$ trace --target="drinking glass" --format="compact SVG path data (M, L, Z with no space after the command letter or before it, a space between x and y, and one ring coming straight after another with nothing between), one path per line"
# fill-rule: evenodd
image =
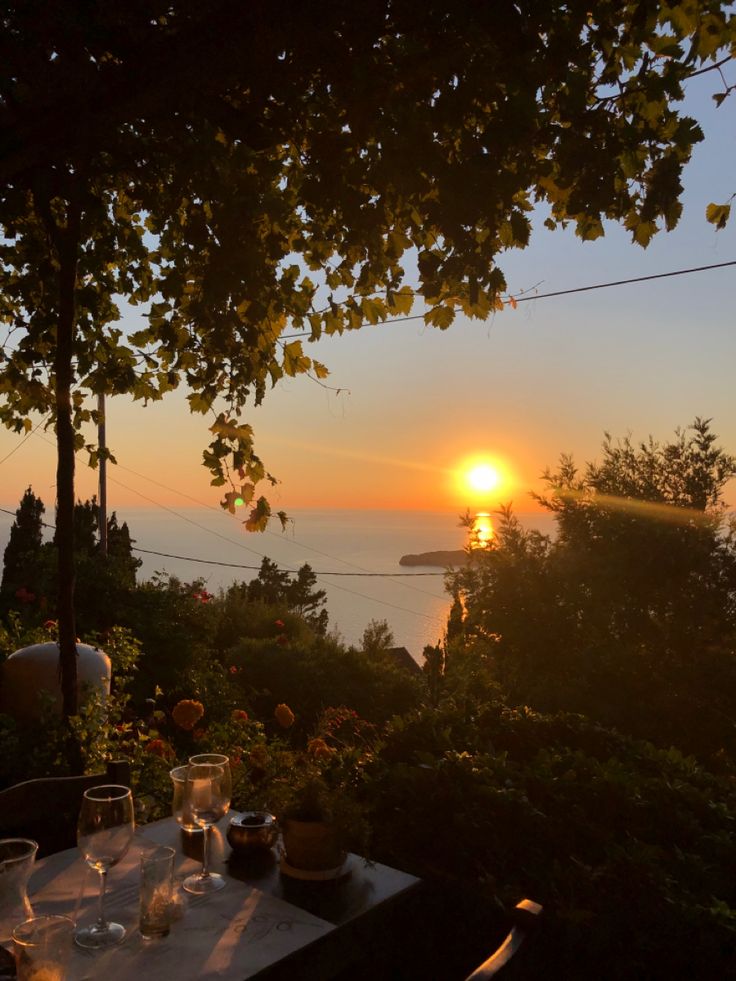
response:
M125 928L120 924L106 921L104 907L107 872L125 856L133 838L134 830L134 812L132 795L129 788L115 785L104 785L84 791L78 825L77 838L79 848L89 866L99 872L101 877L97 922L91 926L79 929L75 935L75 942L82 947L92 949L104 948L119 943L125 936Z
M229 758L227 755L215 753L203 753L194 755L189 757L188 764L213 764L222 766L225 772L225 776L228 783L229 790L228 799L225 809L226 814L230 808L230 799L232 792L232 773Z
M203 863L200 872L188 876L183 883L183 888L190 893L199 894L208 894L224 887L225 881L221 875L209 872L210 828L223 817L229 808L231 795L231 780L229 766L221 763L189 763L184 793L184 804L189 810L196 824L203 829Z
M227 755L214 753L203 753L190 756L188 762L190 764L214 764L222 766L225 770L227 778L230 782L232 788L232 778L229 758ZM229 810L230 804L229 800L225 810L225 814Z
M72 947L74 924L70 918L62 915L42 915L33 917L18 925L13 932L13 939L16 958L16 971L17 981L61 981L65 978Z
M172 814L176 821L187 834L202 834L202 828L196 825L188 808L185 808L184 795L188 765L183 765L173 768L170 772L170 777L173 785Z
M173 848L166 846L159 847L141 856L140 911L140 932L144 939L153 939L166 937L169 933L174 913L173 871L176 853Z

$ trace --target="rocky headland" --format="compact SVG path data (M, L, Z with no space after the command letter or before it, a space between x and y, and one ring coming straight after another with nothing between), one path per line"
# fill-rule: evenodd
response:
M399 565L406 566L457 567L467 564L467 553L463 550L453 550L451 551L433 551L416 554L410 554L402 556L399 561Z

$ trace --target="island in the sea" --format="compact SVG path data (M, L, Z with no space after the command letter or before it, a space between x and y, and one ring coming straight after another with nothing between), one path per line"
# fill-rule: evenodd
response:
M466 564L468 557L465 550L453 550L451 551L434 551L417 554L411 554L402 556L398 563L403 566L409 566L458 567Z

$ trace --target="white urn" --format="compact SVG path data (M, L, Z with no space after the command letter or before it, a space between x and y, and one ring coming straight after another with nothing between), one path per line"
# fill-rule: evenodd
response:
M26 647L16 651L8 657L2 666L2 685L0 691L0 709L20 721L29 722L39 718L46 698L39 698L40 692L47 693L53 697L56 709L60 715L63 703L59 667L59 648L55 641ZM110 694L111 666L110 658L100 649L79 642L76 647L78 653L77 662L77 687L80 704L89 693L98 692L105 698Z

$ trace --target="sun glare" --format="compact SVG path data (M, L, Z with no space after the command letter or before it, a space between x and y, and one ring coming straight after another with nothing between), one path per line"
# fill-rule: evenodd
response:
M465 459L460 463L455 472L455 478L457 490L465 501L473 505L482 507L495 506L499 494L508 493L510 484L508 468L505 463L491 456L476 455Z
M470 489L481 492L487 492L496 489L500 482L500 475L497 469L490 464L480 464L473 467L467 474L467 479Z
M471 547L476 548L483 548L489 545L494 536L494 530L490 514L484 512L480 512L475 515L472 531Z

